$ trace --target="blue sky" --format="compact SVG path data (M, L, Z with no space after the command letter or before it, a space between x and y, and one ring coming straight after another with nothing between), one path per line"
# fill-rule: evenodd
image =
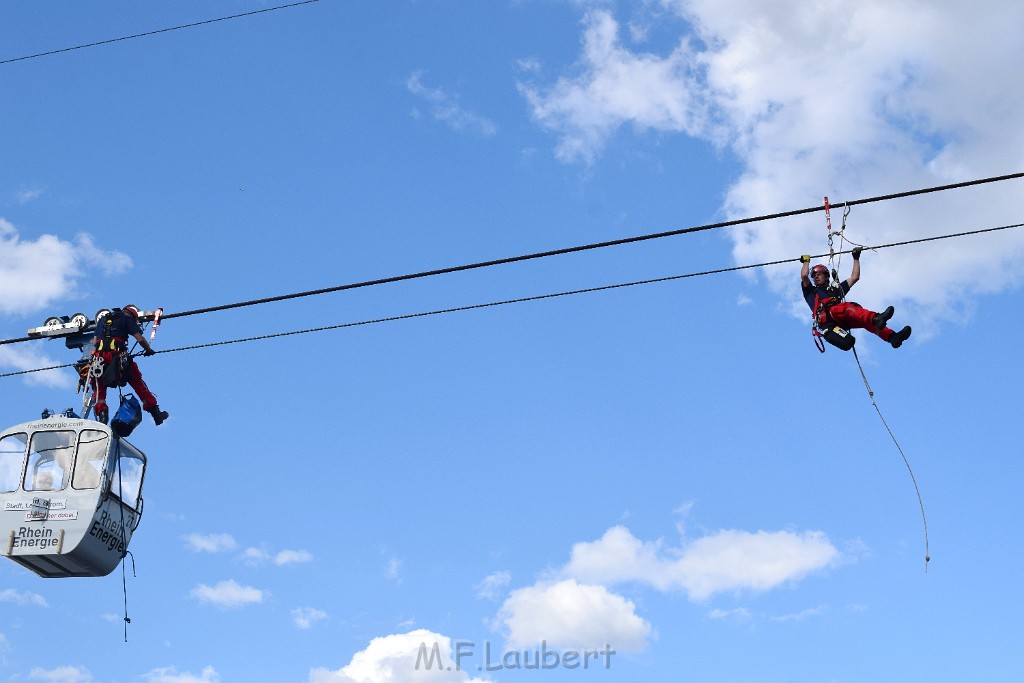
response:
M806 216L166 321L154 341L159 350L785 259L788 265L160 355L139 362L170 421L156 429L148 418L131 439L149 455L144 511L127 577L128 643L120 572L94 580L42 580L11 562L0 563L0 681L96 682L471 683L486 681L1016 681L1021 670L1019 356L1023 231L1015 230L866 252L854 299L915 329L899 351L860 331L857 349L881 410L913 467L926 507L932 561L925 573L922 519L911 480L849 354L815 351L798 287L800 254L826 252L824 215ZM170 313L806 207L1011 173L1024 169L1024 94L1015 86L1024 51L1020 3L882 2L845 3L664 1L322 2L0 65L0 338L20 337L48 317L132 303ZM270 7L275 3L223 1L162 3L7 2L0 6L0 61ZM870 246L1021 222L1019 180L854 207L846 221L848 238ZM79 403L70 369L0 379L0 415L11 425ZM541 642L560 655L612 646L607 665L530 670L485 665L538 650ZM0 345L0 373L75 361L58 341ZM414 670L419 644L437 647L448 669Z

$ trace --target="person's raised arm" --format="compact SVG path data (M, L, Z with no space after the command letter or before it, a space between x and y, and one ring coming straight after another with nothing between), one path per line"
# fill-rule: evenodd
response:
M852 288L855 283L859 281L861 272L860 259L862 248L860 247L856 247L852 250L853 264L851 274L847 281L848 285Z

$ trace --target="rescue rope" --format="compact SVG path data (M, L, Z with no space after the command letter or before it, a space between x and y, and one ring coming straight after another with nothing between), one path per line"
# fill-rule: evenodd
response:
M499 306L527 302L657 283L791 263L798 259L788 258L773 261L729 267L665 277L532 296L394 316L306 329L208 343L155 351L154 355L239 343L389 322ZM1024 227L1024 222L1002 226L878 245L870 248L875 250L958 237L962 237ZM73 362L32 369L0 373L0 379L50 370L73 367ZM811 258L824 258L827 254L810 254ZM37 338L26 338L25 341ZM172 316L164 315L165 319Z
M923 525L925 552L925 572L927 573L930 554L928 528L924 504L916 478L907 457L892 431L881 412L867 378L855 347L853 352L858 368L872 404L901 456L912 481L921 512Z
M845 298L839 283L837 272L841 258L837 259L843 253L844 241L863 249L865 247L845 239L846 221L851 209L850 205L845 205L843 210L841 228L837 231L833 231L831 222L829 201L826 195L824 202L829 251L828 258L831 281L838 291L840 301ZM901 456L913 483L915 491L921 512L924 532L925 556L925 572L927 573L930 556L929 541L927 523L923 501L917 481L907 457L881 412L867 378L855 346L851 349L870 399L878 415ZM834 247L834 237L839 237L839 248L838 253ZM818 338L814 340L820 351L824 352L823 345L819 345ZM814 324L817 324L817 315L815 311ZM812 330L817 333L817 327Z
M575 253L735 226L807 214L822 210L821 206L810 207L730 220L698 226L672 230L510 257L366 281L307 291L221 305L163 315L164 320L261 304L422 278ZM845 201L844 205L851 206L903 198L936 192L1013 179L1024 178L1024 172L884 195Z
M130 556L132 563L133 578L136 577L135 569L134 556L130 551L126 549L121 561L122 584L124 603L124 634L125 642L128 642L128 626L131 622L128 613L127 598L126 577L124 556Z
M116 468L118 475L118 505L120 513L121 523L121 538L124 549L121 559L122 586L124 610L124 634L125 642L128 642L128 626L130 623L130 619L128 615L125 565L124 558L129 554L127 549L128 545L128 541L126 537L126 527L124 517L123 485L120 452L120 437L115 433L114 435L116 447L115 448ZM132 555L133 569L133 577L134 575L134 558Z

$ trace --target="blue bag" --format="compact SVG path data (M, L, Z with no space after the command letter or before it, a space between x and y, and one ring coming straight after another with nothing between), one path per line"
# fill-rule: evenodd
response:
M141 422L142 407L136 397L132 394L121 395L120 405L110 424L112 430L120 437L128 437L132 432Z

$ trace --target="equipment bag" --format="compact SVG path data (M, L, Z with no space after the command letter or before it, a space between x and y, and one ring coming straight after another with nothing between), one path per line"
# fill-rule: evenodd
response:
M847 351L851 350L855 345L856 339L849 331L837 325L834 325L825 329L822 334L825 340L834 346L842 350Z
M103 370L100 380L104 386L109 388L124 387L128 382L130 374L130 366L134 362L126 352L113 353L110 362L104 362Z
M120 405L110 424L112 430L120 437L128 437L132 432L141 422L142 409L140 404L136 397L132 394L126 394L121 397Z
M109 388L113 388L118 386L120 382L120 364L118 359L115 355L109 362L103 362L102 373L99 378L100 383L104 386Z

